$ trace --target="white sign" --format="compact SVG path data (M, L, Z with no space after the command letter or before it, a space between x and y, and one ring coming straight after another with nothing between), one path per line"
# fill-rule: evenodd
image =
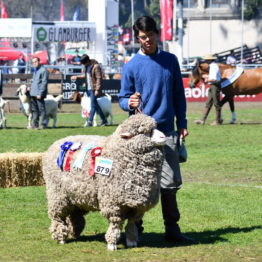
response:
M7 37L7 38L11 37L20 38L18 37L25 38L31 38L32 34L32 19L12 19L6 18L8 19L1 19L0 28L0 37Z
M35 42L90 42L95 41L96 35L96 31L94 23L73 23L73 22L69 24L68 23L62 24L61 23L57 24L56 23L52 25L46 24L34 24L33 26L33 30L34 38Z
M110 173L112 168L113 161L111 160L99 157L96 157L95 166L95 173L98 173L104 175L109 176Z

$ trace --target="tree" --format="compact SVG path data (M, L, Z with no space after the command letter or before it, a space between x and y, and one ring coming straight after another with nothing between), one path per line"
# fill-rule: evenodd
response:
M262 7L262 0L246 0L245 2L244 17L246 20L250 20L258 17L259 15L259 9L261 9ZM240 2L240 4L242 0L241 1Z

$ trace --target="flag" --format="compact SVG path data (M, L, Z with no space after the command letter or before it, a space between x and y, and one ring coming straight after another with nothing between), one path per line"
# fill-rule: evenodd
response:
M172 4L172 0L160 0L160 8L161 26L161 41L163 42L167 40L172 40L172 24L173 12L172 8L173 8Z
M8 18L8 15L7 10L5 6L3 0L1 3L1 18Z
M60 21L64 21L64 4L63 0L61 0L60 5Z
M77 5L75 9L75 11L73 17L73 21L76 21L80 20L80 5Z

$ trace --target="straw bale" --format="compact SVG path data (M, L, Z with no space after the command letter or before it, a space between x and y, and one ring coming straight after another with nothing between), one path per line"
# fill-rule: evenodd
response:
M42 171L42 157L43 153L2 153L0 156L0 186L5 188L9 187L28 186L43 185L44 183Z

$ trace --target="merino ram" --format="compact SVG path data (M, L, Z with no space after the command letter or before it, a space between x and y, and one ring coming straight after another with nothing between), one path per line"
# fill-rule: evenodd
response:
M46 112L47 118L47 126L50 118L54 119L53 120L53 123L52 127L54 128L56 127L57 117L57 112L59 107L60 109L63 96L64 95L59 95L56 97L51 96L53 95L48 95L45 99ZM22 112L27 117L28 121L28 125L27 127L28 129L32 128L32 113L30 103L30 97L28 94L27 87L26 85L22 85L17 89L17 93L19 97L21 103L21 107L20 108Z
M116 250L124 220L128 220L125 230L126 234L126 243L128 247L137 247L138 235L137 228L135 224L149 209L156 205L159 197L160 176L163 159L162 146L166 140L165 135L156 129L156 121L147 115L137 114L124 121L113 134L107 137L99 136L88 136L80 135L67 137L56 142L48 149L43 158L43 172L46 185L48 204L48 212L51 223L50 231L54 239L63 244L68 237L79 237L85 226L84 215L91 211L99 210L102 215L109 220L109 226L105 238L109 250ZM60 164L64 146L69 142L73 145L65 154L64 163ZM102 151L99 159L93 159L98 150ZM83 153L89 148L93 148L83 159ZM103 162L109 164L106 168L101 166ZM76 150L78 143L82 145L80 149ZM84 161L79 167L79 158ZM57 159L60 163L58 168ZM97 162L93 167L92 163ZM70 169L68 165L70 161Z

